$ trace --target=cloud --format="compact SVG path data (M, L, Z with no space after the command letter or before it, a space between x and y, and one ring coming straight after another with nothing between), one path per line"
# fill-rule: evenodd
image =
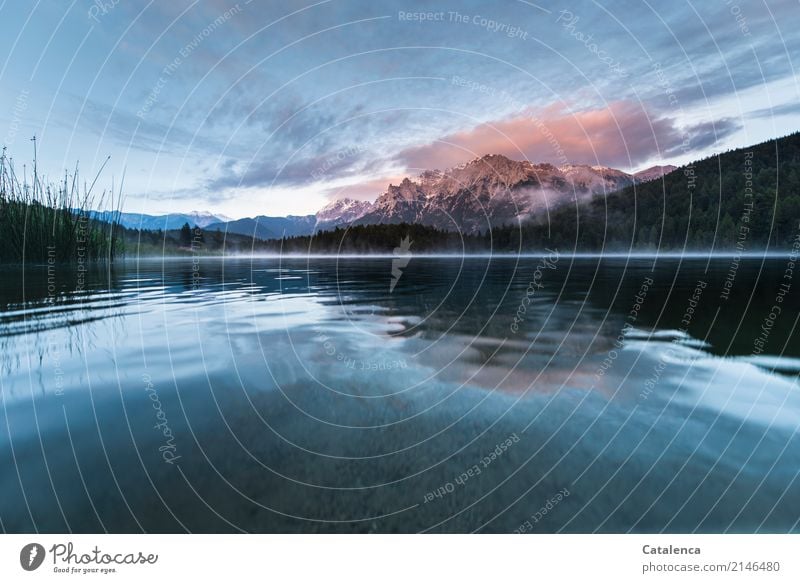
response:
M273 186L302 187L317 183L328 189L332 184L350 183L365 176L373 177L387 174L387 162L400 150L416 142L403 132L401 146L394 142L395 128L404 124L406 129L412 127L407 111L365 111L362 105L349 106L345 103L338 108L337 117L322 108L310 108L297 115L286 116L292 119L274 129L274 133L263 134L262 144L254 143L249 152L244 153L241 143L227 156L236 160L219 167L215 178L208 184L208 188L242 188Z
M738 147L774 135L776 115L780 133L799 128L800 118L792 57L800 45L800 31L791 25L798 6L794 0L772 0L767 8L740 3L651 4L624 1L572 3L569 10L580 17L578 28L631 75L622 80L551 14L534 9L525 1L488 3L477 0L441 0L434 10L464 14L469 21L413 22L400 20L399 12L430 11L430 3L417 0L326 2L287 0L281 3L182 0L176 3L118 3L96 23L87 18L85 9L75 11L51 2L37 7L35 19L22 3L9 3L6 20L23 32L6 69L0 100L11 113L18 93L36 73L37 89L27 104L24 122L32 131L51 125L71 151L67 156L50 142L40 153L42 165L59 167L65 158L93 159L99 151L128 166L125 189L153 204L179 197L187 210L224 200L228 214L251 214L257 197L265 197L259 213L276 214L279 207L305 211L321 197L352 196L372 199L399 175L434 167L444 168L489 152L535 161L598 163L633 170L650 163L683 162L708 156L714 148ZM475 15L522 26L529 38L514 40L471 23ZM62 21L71 34L55 35L48 53L34 63L27 60ZM453 78L469 79L491 91L484 93L452 83ZM158 96L142 120L137 115L158 87ZM339 159L356 144L365 151ZM238 5L231 17L211 26L219 17ZM13 123L9 112L0 118L0 126Z
M748 114L748 117L755 118L765 118L770 119L774 117L789 115L795 115L800 113L800 103L796 102L791 103L786 103L766 108L759 109Z
M620 168L632 168L648 160L664 158L678 153L687 154L714 144L740 128L733 120L725 119L708 122L685 128L679 128L675 119L666 117L653 117L644 106L631 102L619 101L602 108L569 113L563 104L555 104L538 111L529 110L520 115L479 125L471 129L445 136L435 142L407 149L399 153L397 161L412 169L446 168L484 154L502 154L515 159L528 159L535 162L599 164Z
M229 159L221 167L221 174L207 185L210 190L224 188L274 186L306 186L316 182L325 182L349 176L361 174L366 164L365 157L366 151L362 145L356 144L349 146L344 146L330 153L305 157L281 166L269 158L263 159L257 158L242 166Z

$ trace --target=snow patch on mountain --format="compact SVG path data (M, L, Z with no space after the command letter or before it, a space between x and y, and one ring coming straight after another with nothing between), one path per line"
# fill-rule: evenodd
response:
M360 218L368 212L373 206L371 202L357 200L349 198L343 198L331 202L318 211L315 216L318 223L344 223L351 222Z

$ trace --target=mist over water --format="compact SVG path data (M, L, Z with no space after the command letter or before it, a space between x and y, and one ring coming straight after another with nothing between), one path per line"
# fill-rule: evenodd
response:
M800 341L794 332L800 307L791 294L780 295L788 258L579 258L553 253L539 257L461 258L410 257L399 269L395 258L207 258L129 261L80 273L66 266L8 269L0 285L1 398L0 445L0 518L4 531L293 532L778 532L797 531L800 518L800 390Z

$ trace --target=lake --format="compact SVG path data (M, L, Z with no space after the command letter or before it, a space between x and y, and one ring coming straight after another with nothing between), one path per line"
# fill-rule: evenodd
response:
M5 267L0 289L1 394L0 449L0 527L9 532L795 532L800 522L800 336L794 332L800 315L800 285L789 257L574 257L553 252L530 257L206 258L130 260L83 270L70 266Z

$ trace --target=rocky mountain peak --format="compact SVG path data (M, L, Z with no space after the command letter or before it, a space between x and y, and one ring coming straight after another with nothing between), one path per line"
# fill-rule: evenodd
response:
M376 205L382 200L394 201L415 202L421 199L425 199L426 195L425 191L419 183L412 181L406 176L398 186L389 185L387 192L376 201Z
M336 221L349 222L359 218L368 212L372 207L372 203L367 201L361 201L345 197L345 198L335 200L329 203L317 212L315 216L318 221L325 222Z

